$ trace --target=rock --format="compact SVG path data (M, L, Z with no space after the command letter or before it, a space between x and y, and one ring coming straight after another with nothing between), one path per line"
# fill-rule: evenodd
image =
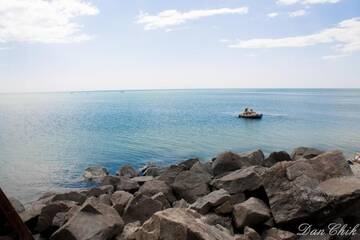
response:
M216 227L208 225L201 220L201 215L190 209L178 208L171 208L156 213L146 222L143 225L139 230L134 233L135 239L168 240L182 240L186 239L207 240L235 240L227 231L223 231Z
M27 224L27 225L31 225L30 224L35 222L35 226L38 216L40 215L42 208L46 206L45 204L39 201L32 203L30 206L25 209L25 211L21 212L19 215L23 222Z
M155 212L163 210L162 209L163 205L159 201L152 199L152 198L142 194L139 194L130 200L125 208L123 217L125 222L125 223L136 222L134 221L139 221L142 223L151 217Z
M154 179L152 176L137 176L139 177L135 177L131 179L131 180L136 182L141 185L142 184L143 184L148 181L150 181Z
M212 164L212 168L214 175L218 175L237 170L241 168L250 166L255 165L262 165L264 160L264 155L262 151L260 150L256 150L256 151L238 154L237 154L230 152L225 152L217 156L215 160L214 160Z
M103 194L98 197L99 203L100 203L111 206L112 204L111 199L111 195L107 194Z
M103 186L92 188L88 190L82 192L80 193L86 194L87 197L96 196L94 197L99 197L100 195L107 194L112 194L114 191L114 186L110 185L105 185Z
M53 219L57 213L62 212L66 212L69 208L70 207L65 204L60 202L56 203L53 203L46 206L42 208L41 212L39 216L35 230L38 232L42 233L48 230L49 230L52 225Z
M173 202L173 208L188 208L190 205L183 199Z
M65 224L68 220L69 219L68 216L67 212L58 212L58 214L57 212L53 218L51 225L55 227L53 228L59 228Z
M235 225L238 228L242 227L249 226L251 227L264 222L270 218L271 216L270 210L266 205L264 202L259 199L252 197L245 201L245 202L234 205L233 213L234 217Z
M175 180L178 174L186 170L183 166L172 165L164 170L157 178L159 180L166 181L164 182L170 186L171 186Z
M175 194L180 198L182 198L188 202L191 203L195 202L198 198L206 195L210 192L209 185L210 178L205 174L201 174L188 170L182 172L177 175L173 184L172 185Z
M152 180L146 182L141 186L139 190L136 194L142 194L146 195L150 197L160 192L161 192L166 196L168 201L172 203L173 202L177 199L175 197L173 194L172 190L164 181L158 180Z
M214 191L205 196L198 198L194 203L190 205L190 208L195 210L199 212L201 214L205 214L212 208L220 205L231 198L229 194L226 190L222 189L219 190L215 191Z
M291 155L291 159L293 160L297 160L302 158L306 159L310 159L315 157L324 153L323 151L313 148L304 147L301 147L294 149Z
M58 201L71 201L75 202L79 204L83 204L87 198L86 195L75 191L70 191L72 192L60 193L53 196L51 201L53 202Z
M125 208L127 204L133 197L133 195L127 192L123 191L115 191L111 196L111 201L114 209L121 215L122 215Z
M126 191L131 193L135 193L139 188L139 186L138 181L134 180L135 177L131 179L127 177L120 177L120 182L117 184L116 189L117 190L121 190Z
M21 202L17 199L13 197L10 197L9 200L12 205L18 214L19 213L24 212L25 210L25 208Z
M132 223L126 224L121 235L118 236L114 239L117 240L136 240L134 236L133 236L136 231L141 227L141 225L139 221L137 221Z
M294 234L290 232L281 230L280 229L272 228L264 232L263 237L264 240L296 240L297 238L298 237Z
M120 176L124 176L130 178L132 178L138 176L137 172L131 167L133 166L128 165L124 165L126 166L123 166L118 170L117 175Z
M155 166L149 166L148 169L147 167L145 171L144 169L143 175L146 176L151 176L156 177L160 175L162 171L163 170L159 167Z
M199 162L199 159L197 158L191 158L193 159L189 159L179 163L179 164L177 165L182 166L187 170L191 170L190 169L194 164Z
M292 159L288 153L284 151L280 151L278 152L272 152L269 156L269 157L264 160L264 162L263 166L270 167L277 163L277 162L286 161L291 161Z
M83 176L86 179L84 180L93 181L101 181L104 177L108 175L108 173L107 169L100 166L94 166L86 168L84 173Z
M116 176L114 176L108 175L110 176L106 176L102 179L101 184L104 185L112 185L116 190L116 186L120 183L121 180L120 177Z
M247 226L244 229L244 235L246 239L251 240L261 240L261 236L253 229Z
M90 239L95 240L103 240L110 239L121 233L123 228L124 224L122 219L115 209L109 206L100 203L100 204L95 205L89 202L85 202L79 211L64 225L53 234L50 239L53 240L62 240L66 239L71 240L86 240Z
M240 203L245 201L246 197L245 198L245 194L241 193L236 193L238 194L231 195L230 199L226 201L222 204L216 208L215 208L214 212L221 215L223 214L227 214L232 213L233 209L233 205Z
M196 162L190 169L192 172L196 172L209 175L211 178L212 172L211 165L210 165L207 163L204 164L200 162Z
M214 226L219 225L225 228L229 231L230 234L233 234L234 231L232 225L232 219L229 217L220 216L214 213L210 213L201 217L201 220L206 224Z
M312 159L305 159L289 162L279 162L269 169L264 176L263 183L269 202L274 219L277 224L293 222L297 220L302 221L301 218L309 217L318 210L325 207L328 203L326 196L316 187L323 181L332 178L353 175L342 153L338 151L324 153Z
M168 200L168 198L163 194L165 193L160 192L156 194L151 197L154 201L155 200L159 201L162 205L162 210L172 207L171 206Z
M237 170L221 177L213 180L211 184L218 189L222 188L226 190L231 194L240 193L246 191L252 191L257 189L262 186L262 180L263 176L266 171L266 168L258 166L252 166Z

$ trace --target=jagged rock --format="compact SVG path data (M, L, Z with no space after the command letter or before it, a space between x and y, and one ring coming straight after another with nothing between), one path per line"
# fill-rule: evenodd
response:
M190 169L192 172L196 172L200 173L207 174L211 177L212 173L211 165L208 164L210 163L205 163L205 164L200 162L196 162Z
M102 179L101 184L104 185L110 185L114 187L115 190L116 188L116 187L120 182L121 181L120 177L116 176L114 176L108 175L110 176L106 176Z
M58 201L71 201L75 202L79 204L83 204L86 200L86 195L75 191L73 191L69 192L56 194L53 196L51 201L53 202Z
M162 210L166 209L171 207L170 202L169 203L168 199L163 192L160 192L156 194L151 197L154 201L155 200L159 201L162 205Z
M294 234L290 232L282 230L276 228L272 228L264 232L263 237L264 240L296 240L297 238L298 237ZM324 239L326 239L325 237Z
M94 166L86 168L84 173L83 176L86 179L84 180L93 181L101 181L104 177L108 175L108 173L107 169L100 166Z
M25 210L25 208L21 202L17 199L13 197L10 197L9 200L12 205L18 214L19 213L24 212Z
M285 223L306 217L310 217L314 213L328 204L328 200L324 194L317 187L319 183L333 177L339 177L352 175L350 168L341 152L337 151L324 153L312 159L304 159L288 162L279 162L269 169L264 176L263 183L266 193L268 197L273 216L276 223Z
M118 170L117 175L120 176L124 176L130 178L138 176L137 172L131 167L133 166L128 165L124 165L126 166L123 166Z
M143 184L148 181L150 181L154 179L153 176L137 176L139 177L135 177L131 179L131 180L136 182L141 185L142 184Z
M240 193L246 191L251 191L259 188L262 184L262 178L265 172L266 172L266 168L258 166L252 166L243 168L230 173L219 178L213 180L211 184L218 189L222 188L226 190L231 194Z
M219 190L215 191L214 191L205 196L198 198L194 203L190 205L190 208L195 210L199 212L201 214L205 214L212 208L220 205L231 198L229 194L226 190L222 189Z
M234 205L233 216L234 214L235 226L238 228L242 227L249 226L251 227L264 222L270 218L271 216L270 210L266 205L264 202L259 199L252 197L245 201L245 202Z
M119 214L122 215L125 208L127 204L133 197L133 195L127 192L123 191L115 191L111 196L111 201L114 209L116 209Z
M160 192L162 192L167 198L169 202L172 202L176 200L175 196L173 194L172 190L164 181L158 180L152 180L144 183L140 188L136 194L143 194L151 197L152 196Z
M229 217L220 216L214 213L210 213L201 217L201 220L206 224L214 226L219 225L223 227L228 230L230 234L233 234L234 232L232 225L232 219Z
M302 158L306 159L310 159L315 157L324 153L325 152L314 148L303 147L299 147L299 148L294 149L291 155L291 159L293 160L297 160Z
M272 152L269 156L269 157L264 160L264 162L263 166L270 167L277 163L277 162L286 161L291 161L292 159L288 153L284 151L280 151L278 152Z
M112 204L111 199L111 195L107 194L103 194L98 197L99 203L100 203L111 206Z
M164 170L157 178L159 180L166 181L164 182L170 186L171 186L175 180L178 174L186 170L185 167L181 166L173 165Z
M159 201L152 199L152 198L142 194L139 194L133 198L128 202L126 207L125 207L123 216L125 223L136 222L134 221L139 221L142 223L151 217L155 212L163 210L162 209L163 205Z
M46 206L41 209L41 212L38 218L37 224L35 230L38 232L42 233L48 230L49 230L52 225L53 219L57 213L61 212L65 212L69 210L69 206L64 203L60 202L56 202L58 203L53 203Z
M207 195L210 191L208 182L209 183L210 179L208 175L204 174L200 174L189 170L181 172L177 175L173 184L172 185L175 194L180 198L182 198L188 202L191 203L195 202L197 198Z
M257 150L255 151L237 154L230 152L225 152L217 156L215 160L214 160L212 164L212 168L214 175L218 175L237 170L241 168L250 166L255 165L262 165L264 160L264 155L262 151L261 150Z
M187 170L191 170L190 169L194 164L199 162L199 159L197 158L191 158L193 159L189 159L179 163L179 164L177 165L182 166Z
M220 214L228 214L232 212L233 211L233 207L234 205L245 201L246 199L245 194L241 193L236 193L238 194L231 195L230 199L226 201L222 204L214 209L215 213Z
M126 191L131 193L135 193L139 188L139 186L138 181L134 180L135 177L131 179L127 177L120 177L120 180L116 187L116 190L121 190Z
M120 235L115 238L115 240L135 240L137 239L133 236L136 231L141 227L141 225L140 221L136 221L136 222L129 223L125 225L123 231Z
M190 205L183 199L173 202L173 208L188 208Z
M88 190L81 192L82 193L86 194L87 197L96 196L94 197L99 197L100 195L107 194L112 194L114 191L114 186L110 185L105 185L103 186L92 188Z
M110 239L117 235L122 231L124 224L122 219L115 209L109 206L102 204L94 204L90 202L85 202L79 211L64 225L53 234L50 239L53 240L90 240L88 239L97 240L103 240Z
M201 220L201 215L190 209L178 208L171 208L156 213L146 222L143 225L139 230L134 233L135 239L168 240L182 240L186 239L207 240L234 240L234 237L230 235L227 231L223 231L216 227L208 225Z
M244 229L244 235L246 239L251 240L261 240L261 236L253 229L247 226Z
M150 166L144 170L143 173L144 176L149 176L156 177L160 175L162 171L163 170L159 167L155 166Z

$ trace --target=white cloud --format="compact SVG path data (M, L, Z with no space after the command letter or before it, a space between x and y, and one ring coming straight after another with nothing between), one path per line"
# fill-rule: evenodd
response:
M306 15L307 12L303 9L295 11L289 13L289 17L298 17Z
M242 15L248 13L248 7L241 7L239 8L222 8L216 9L194 10L186 12L180 12L176 10L166 10L161 12L156 15L151 15L147 13L140 13L138 17L136 22L140 24L144 24L144 30L150 30L164 28L169 28L167 27L183 24L189 21L198 19L217 15L234 14L238 14Z
M306 5L320 4L331 3L337 3L341 1L339 0L277 0L277 4L284 5L291 5L299 3Z
M75 21L75 18L79 16L94 15L98 14L99 10L92 4L84 0L54 0L50 1L44 0L0 0L0 42L28 42L51 43L57 43L78 42L90 39L90 36L82 32L82 26Z
M317 33L313 34L300 36L280 38L264 38L245 40L240 40L232 43L228 47L249 49L272 48L297 48L317 45L326 43L331 44L335 44L335 51L338 53L335 55L349 55L352 53L360 51L360 18L352 18L341 22L334 27L326 29Z
M279 16L279 13L277 12L273 12L266 15L269 17L272 18Z

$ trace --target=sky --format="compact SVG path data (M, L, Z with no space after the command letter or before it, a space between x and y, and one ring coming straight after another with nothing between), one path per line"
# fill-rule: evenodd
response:
M225 88L360 88L360 0L171 0L22 0L0 0L0 92L92 91L96 90L157 89Z

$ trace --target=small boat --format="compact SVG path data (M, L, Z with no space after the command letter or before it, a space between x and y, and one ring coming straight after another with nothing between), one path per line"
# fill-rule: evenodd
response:
M245 110L242 114L241 112L238 117L240 118L253 119L261 119L263 115L264 114L255 112L251 109L245 108Z

